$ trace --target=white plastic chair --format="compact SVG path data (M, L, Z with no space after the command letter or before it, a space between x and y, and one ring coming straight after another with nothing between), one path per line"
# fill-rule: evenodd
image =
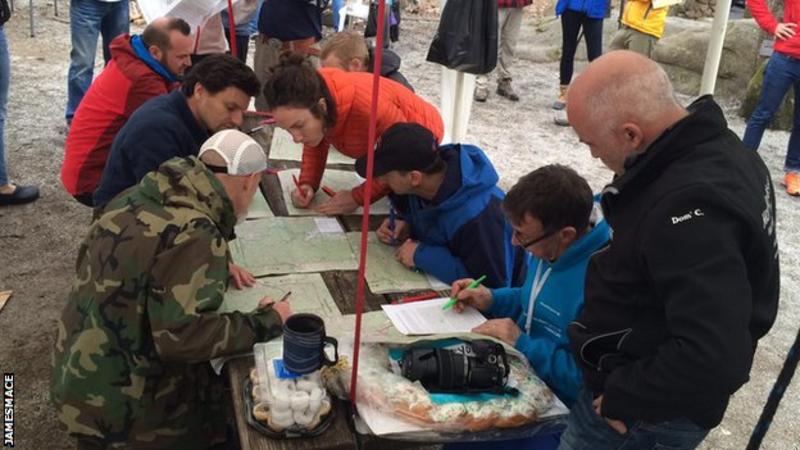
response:
M366 22L369 15L369 3L364 3L360 0L347 0L339 12L339 24L337 24L337 31L341 31L344 30L347 16L348 16L362 20Z

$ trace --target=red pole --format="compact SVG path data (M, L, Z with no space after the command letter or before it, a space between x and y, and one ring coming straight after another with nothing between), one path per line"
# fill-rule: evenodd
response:
M235 28L235 22L233 9L232 0L227 0L228 6L229 32L229 39L231 50L231 54L235 59L237 56L237 46Z
M365 191L361 229L361 247L358 274L355 308L356 315L353 356L350 391L350 399L355 411L357 400L357 381L361 336L361 328L363 309L365 298L365 275L369 221L369 209L371 201L373 174L374 146L376 141L376 116L378 100L385 18L385 0L379 0L377 15L377 27L376 46L373 61L373 84L371 106L368 134L367 167Z

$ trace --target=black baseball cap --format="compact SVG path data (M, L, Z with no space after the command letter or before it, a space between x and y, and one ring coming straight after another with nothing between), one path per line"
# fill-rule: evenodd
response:
M407 172L415 170L422 171L430 167L440 158L436 139L432 132L417 123L397 123L386 130L379 138L375 146L373 176L380 176L395 170ZM355 160L355 171L362 177L366 177L367 154Z

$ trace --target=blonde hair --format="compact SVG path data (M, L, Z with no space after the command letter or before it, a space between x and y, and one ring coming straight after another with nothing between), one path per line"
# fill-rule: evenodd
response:
M344 31L335 34L326 40L321 50L320 59L323 60L332 54L345 64L353 58L361 60L366 66L369 56L369 51L365 39L358 33L351 31Z

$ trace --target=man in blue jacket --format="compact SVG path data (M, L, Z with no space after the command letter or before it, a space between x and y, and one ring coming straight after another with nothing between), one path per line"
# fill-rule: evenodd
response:
M513 346L525 354L536 372L566 405L571 405L576 398L581 384L581 374L572 356L566 331L567 327L581 310L584 296L584 281L587 265L592 254L607 244L610 231L586 181L572 169L559 165L547 165L523 176L509 192L503 202L503 208L514 230L513 243L533 255L524 285L520 288L489 289L482 286L472 289L465 289L472 279L457 280L453 285L453 293L459 301L455 308L460 311L464 305L470 305L494 317L472 331L495 337Z
M606 245L610 237L610 230L593 198L591 189L585 180L572 169L559 165L547 165L523 176L504 198L503 208L514 230L512 241L532 255L525 283L521 288L489 289L483 286L473 289L465 289L472 279L462 279L453 283L453 294L459 301L454 308L460 312L468 304L493 317L472 331L498 338L525 354L537 374L567 406L571 407L577 397L582 384L581 373L572 355L566 330L582 308L584 297L584 278L591 255ZM561 434L552 434L524 440L503 441L501 449L556 449ZM447 449L480 448L459 445Z
M437 147L435 136L421 125L413 123L399 123L386 130L376 146L373 176L391 189L390 199L398 214L397 220L387 219L377 231L378 239L387 244L397 244L396 258L407 267L423 271L446 283L451 283L459 278L486 276L486 286L497 287L521 286L525 271L525 254L511 244L512 229L504 219L500 206L505 194L496 186L498 176L490 161L479 148L468 145L449 145ZM366 171L366 155L356 161L356 171L363 177Z

